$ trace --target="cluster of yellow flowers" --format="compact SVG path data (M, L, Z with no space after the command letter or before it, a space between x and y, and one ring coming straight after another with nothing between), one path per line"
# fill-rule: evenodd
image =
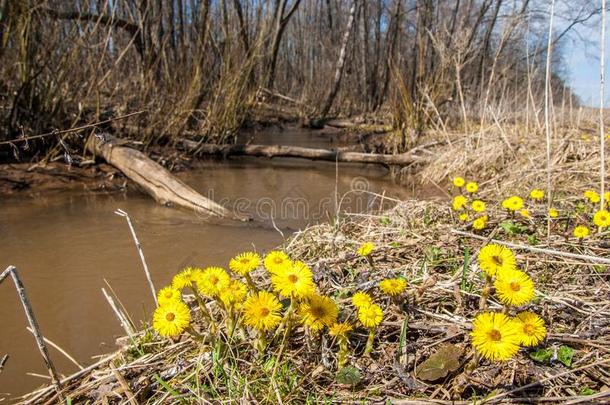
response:
M459 217L460 221L465 222L472 218L472 227L477 230L484 229L489 218L485 211L486 211L486 203L475 197L479 187L477 183L472 181L466 182L465 178L457 176L453 180L453 184L455 188L461 191L464 190L474 199L470 203L469 196L462 194L455 195L452 202L452 209L457 212L459 212Z
M514 317L508 316L512 311L530 302L534 296L534 284L531 278L525 273L517 268L515 255L510 249L496 244L489 244L481 249L478 256L478 262L480 267L485 274L487 283L483 291L483 300L486 302L493 284L498 300L505 305L503 312L483 312L475 317L471 334L473 346L477 352L485 358L493 361L498 360L505 361L513 357L519 350L521 346L529 347L538 345L546 336L546 330L543 319L533 312L527 311L518 312Z
M301 325L309 331L312 337L326 330L339 346L338 361L340 367L344 366L348 357L349 334L357 322L370 333L365 354L371 353L373 346L376 328L381 324L384 314L382 309L367 292L360 291L354 294L351 301L355 309L355 319L350 321L350 315L340 316L340 308L333 298L319 293L310 268L305 263L292 259L283 251L271 251L263 259L255 252L240 253L229 261L229 271L219 267L209 267L204 269L193 267L186 268L173 277L172 284L161 289L158 294L158 305L153 316L153 328L161 336L174 338L186 331L196 337L201 337L192 326L193 319L197 316L185 301L185 294L192 294L200 308L201 320L213 334L224 321L229 337L238 328L242 330L242 336L247 336L244 327L250 328L257 336L256 347L261 351L266 348L268 334L275 338L281 331L288 335L294 325ZM399 278L383 279L378 286L380 291L393 299L405 292L407 285L406 280ZM250 273L262 267L267 277L262 283L269 288L262 288L254 282ZM357 250L358 254L372 261L371 254L376 246L368 241ZM219 311L210 310L215 303Z
M479 231L486 227L490 217L486 210L487 204L480 199L476 198L471 201L467 195L459 194L452 199L452 209L458 213L459 220L463 222L472 220L471 224L472 230ZM540 209L541 203L545 198L545 192L540 189L532 189L526 199L516 195L509 196L501 201L501 206L512 216L518 214L523 220L530 220L532 216L531 211ZM610 212L606 209L592 210L595 204L600 204L601 196L593 190L584 191L584 196L589 205L585 207L585 214L590 214L591 223L600 229L610 227ZM581 215L575 214L577 224L572 231L572 235L577 239L582 240L590 235L590 230L585 215L585 221ZM467 182L461 177L455 177L452 184L458 189L465 188L474 198L479 186L474 182ZM555 208L551 206L545 214L551 219L559 218L560 212ZM604 192L604 207L610 206L610 192ZM468 184L473 185L468 189Z
M595 226L601 229L606 228L610 226L610 212L606 209L601 209L594 212L592 216L591 221ZM580 240L584 239L590 235L590 230L585 221L581 221L581 224L577 225L573 230L573 236ZM600 194L592 190L586 190L583 194L587 202L594 206L600 203L601 199ZM604 206L607 207L610 202L610 192L604 192ZM585 207L586 211L589 207Z

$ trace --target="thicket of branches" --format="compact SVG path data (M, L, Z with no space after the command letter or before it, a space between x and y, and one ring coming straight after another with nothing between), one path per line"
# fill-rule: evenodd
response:
M191 129L209 141L228 142L255 106L279 93L291 99L287 102L306 118L321 118L334 115L391 111L396 126L415 133L429 125L466 125L501 114L504 119L518 119L526 110L529 120L535 121L542 104L550 0L112 0L0 0L0 138L11 139L17 136L67 127L139 110L146 112L130 119L131 132L146 141L167 139ZM565 1L554 37L553 70L554 102L576 102L561 80L560 44L574 25L585 23L600 11L596 1Z

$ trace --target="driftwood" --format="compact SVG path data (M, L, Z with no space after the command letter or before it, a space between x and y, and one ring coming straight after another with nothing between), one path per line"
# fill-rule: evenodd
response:
M247 218L239 217L220 205L205 197L183 182L175 177L167 170L141 152L129 147L121 145L119 141L107 135L103 134L94 136L87 144L87 148L90 152L102 157L110 164L118 169L126 176L140 186L158 202L165 205L170 204L194 210L207 216L244 220Z
M413 164L427 162L426 158L408 153L392 155L388 154L363 153L357 152L299 147L295 146L269 145L237 145L223 144L219 145L211 144L200 144L194 141L187 140L183 140L183 144L186 149L197 154L203 154L229 156L233 155L238 156L279 157L292 157L316 160L361 163L371 163L387 165L407 166Z

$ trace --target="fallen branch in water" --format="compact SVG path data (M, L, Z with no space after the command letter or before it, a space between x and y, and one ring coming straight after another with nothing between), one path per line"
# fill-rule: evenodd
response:
M56 369L50 357L37 321L34 315L31 304L28 298L24 287L15 267L10 265L5 271L0 274L0 283L10 275L12 278L16 289L24 309L24 311L38 346L38 348L49 373L53 385L58 395L61 391L61 387Z
M239 217L219 204L205 197L174 176L170 172L138 150L125 146L117 140L106 134L96 134L87 144L87 148L90 152L102 157L110 164L120 170L123 174L141 187L159 203L166 205L175 205L194 210L206 217L216 217L243 220L248 218Z
M420 163L425 163L429 159L408 153L395 155L387 154L365 153L324 149L308 148L295 146L273 145L257 145L253 144L245 145L219 144L201 144L197 142L189 140L182 140L183 146L189 151L199 155L243 156L272 157L292 157L336 162L369 163L388 165L407 166Z

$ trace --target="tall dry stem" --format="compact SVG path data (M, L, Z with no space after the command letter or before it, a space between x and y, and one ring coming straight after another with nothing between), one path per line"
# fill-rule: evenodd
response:
M602 8L601 29L600 58L600 99L599 116L600 138L600 209L604 210L605 206L605 143L604 116L604 98L605 94L604 90L605 80L605 36L606 0L601 0Z
M549 28L548 34L547 53L545 81L545 121L546 143L546 160L547 182L547 210L551 208L552 201L551 178L551 174L552 170L551 165L551 138L550 115L550 111L551 71L552 44L553 26L555 7L555 0L552 0L551 5ZM547 238L550 238L551 225L550 218L547 214Z

